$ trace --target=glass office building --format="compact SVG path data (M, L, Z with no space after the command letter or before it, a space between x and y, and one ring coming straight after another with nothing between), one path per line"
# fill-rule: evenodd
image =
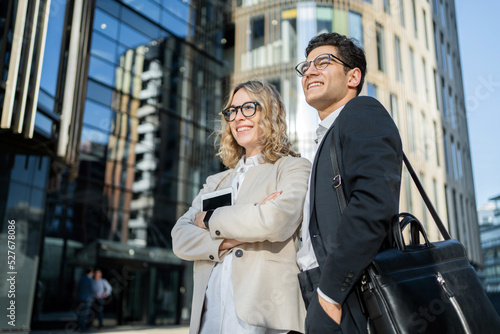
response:
M228 8L225 1L178 0L136 1L97 0L93 1L4 0L0 10L0 102L2 106L0 138L0 197L2 262L7 262L8 246L14 244L15 260L12 270L0 272L1 281L15 275L15 296L9 297L9 286L0 286L0 306L7 307L15 301L15 329L64 327L68 330L76 328L76 284L86 267L99 267L114 289L104 308L107 324L171 324L180 323L182 308L191 299L190 268L172 254L170 231L180 214L186 211L207 176L221 170L221 164L215 156L213 131L218 128L228 63L223 61L224 27ZM0 330L12 330L9 318L1 317Z

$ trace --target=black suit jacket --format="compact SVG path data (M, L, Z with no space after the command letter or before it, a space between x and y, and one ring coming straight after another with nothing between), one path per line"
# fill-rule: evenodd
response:
M402 145L398 130L392 119L384 107L376 100L370 97L355 97L347 103L327 133L318 151L312 169L310 190L311 218L309 227L314 250L321 270L321 277L319 285L321 291L343 306L343 322L348 313L353 313L349 318L363 320L359 306L348 302L349 298L354 301L355 292L354 285L359 281L363 271L375 256L384 241L390 223L398 214L402 161ZM332 182L334 175L330 157L331 135L335 135L335 141L344 192L348 203L342 215ZM358 324L354 327L366 327L366 320L364 324Z

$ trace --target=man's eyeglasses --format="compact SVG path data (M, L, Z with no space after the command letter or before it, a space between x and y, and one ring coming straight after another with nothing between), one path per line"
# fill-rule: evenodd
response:
M227 122L231 122L235 120L238 109L240 109L243 116L247 118L249 118L255 115L257 108L258 105L261 105L257 102L251 101L247 102L246 102L240 106L232 106L227 108L223 110L220 114L224 116L224 118Z
M339 58L332 54L325 54L327 53L316 56L316 58L310 61L305 61L298 64L295 69L299 77L303 77L305 73L310 67L312 62L317 70L322 70L326 68L330 63L330 58L349 68L354 68Z

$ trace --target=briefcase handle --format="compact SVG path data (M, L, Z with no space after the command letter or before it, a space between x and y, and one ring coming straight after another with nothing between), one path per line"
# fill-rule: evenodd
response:
M423 236L426 247L432 247L432 245L428 238L427 234L424 228L421 223L413 214L405 212L401 212L399 216L402 220L396 220L391 224L391 228L394 242L396 247L401 251L406 251L406 245L403 236L403 232L409 224L410 230L410 245L420 245L420 235Z

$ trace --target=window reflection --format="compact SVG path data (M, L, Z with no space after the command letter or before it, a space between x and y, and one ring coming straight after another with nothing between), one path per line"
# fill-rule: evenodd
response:
M87 146L89 145L98 144L96 145L102 144L106 144L108 141L109 133L107 133L100 131L96 129L90 128L86 126L83 126L82 128L81 143L80 148L84 151L89 151L91 147Z
M187 34L188 26L187 22L181 19L168 10L162 9L161 21L161 25L179 37L185 37Z
M42 112L37 112L35 118L35 126L38 131L42 131L45 135L49 136L52 132L53 120L41 113Z
M159 4L153 1L145 0L128 0L126 4L130 6L147 17L151 19L156 22L160 21L159 20L160 12L160 8ZM172 1L175 3L178 1Z
M89 73L89 77L97 80L110 86L114 86L115 72L115 66L109 62L101 60L94 56L91 56L90 60Z
M116 50L115 40L112 40L98 33L95 33L92 38L91 53L92 54L104 59L112 60L115 58Z
M62 41L63 27L65 12L65 1L58 1L56 5L50 7L50 23L47 27L47 31L45 48L41 76L40 87L46 90L48 94L55 96L56 90L58 72L60 56L59 52L54 52L54 50L60 50Z
M106 131L112 131L111 125L111 121L113 113L110 108L98 103L94 102L88 99L85 104L84 124L91 125L101 130Z
M111 104L112 98L113 93L111 89L107 87L92 80L89 80L87 86L87 96L92 99L96 101L98 101L104 104Z
M148 43L151 39L152 38L148 37L134 29L125 24L122 23L122 24L120 28L120 32L119 41L124 45L129 48L134 48L141 45Z
M332 31L333 13L332 8L318 7L317 10L317 34L330 32Z
M295 8L290 10L284 10L281 14L282 21L281 26L281 34L283 46L282 51L282 56L283 62L288 62L296 58L297 48L297 11Z
M358 42L360 47L364 48L363 26L362 25L362 15L359 13L353 11L349 11L349 33L350 37L355 38L357 42Z
M187 22L189 18L189 5L190 1L184 0L179 0L175 1L172 1L164 2L164 6L170 11L174 14L182 19Z
M93 26L94 32L98 32L103 34L115 40L118 36L118 28L119 24L116 18L103 11L96 9L94 19L94 24ZM94 34L93 38L96 36Z

